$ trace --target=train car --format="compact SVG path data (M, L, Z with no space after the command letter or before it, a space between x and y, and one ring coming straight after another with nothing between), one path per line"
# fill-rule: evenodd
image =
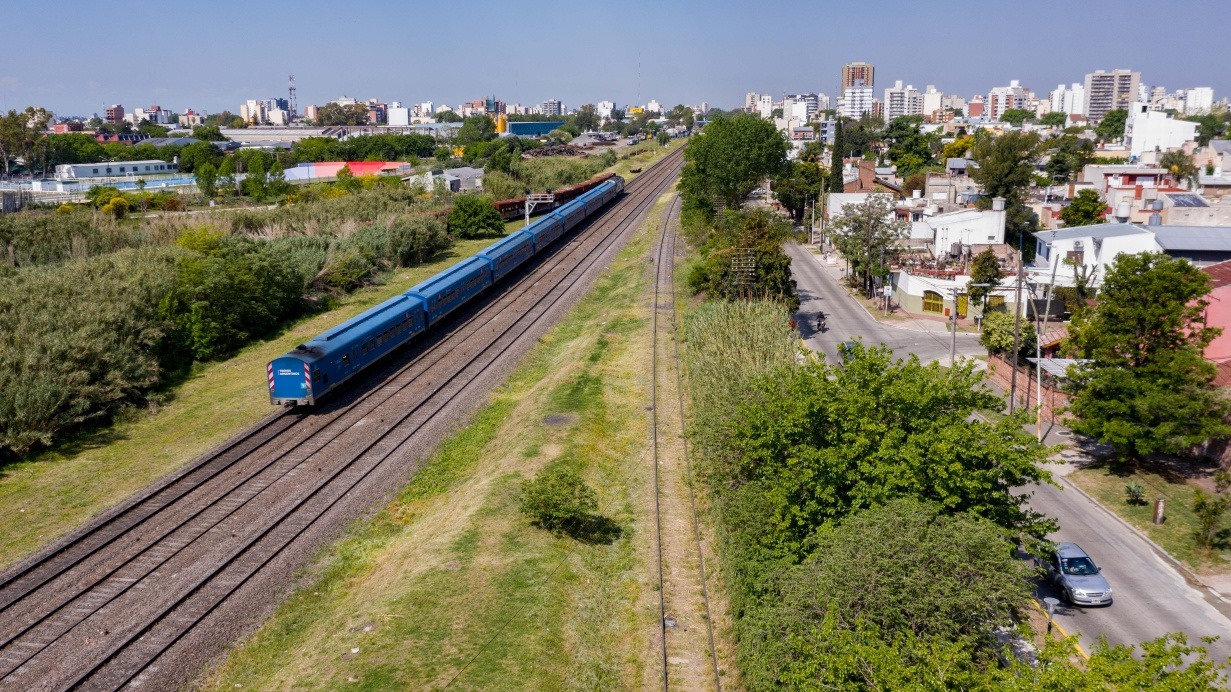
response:
M523 231L533 236L535 252L541 252L549 245L565 233L564 221L553 212L537 220Z
M424 301L429 327L434 325L488 287L493 284L491 263L486 259L478 257L469 257L409 289L404 295L421 297Z
M342 323L267 364L267 378L272 404L313 404L327 393L394 349L426 329L426 315L422 298L416 296L398 295Z
M492 283L496 282L529 259L535 253L534 235L524 230L514 233L489 246L475 256L486 259L491 263L492 273Z
M524 216L526 197L519 197L509 199L499 200L493 203L503 219L510 220Z
M603 194L608 190L610 186L606 186L590 190L578 199L585 205L587 217L597 213L605 204L607 200Z
M556 216L562 220L564 224L564 231L567 232L578 226L586 217L586 208L584 203L579 198L561 207L553 212L553 216Z

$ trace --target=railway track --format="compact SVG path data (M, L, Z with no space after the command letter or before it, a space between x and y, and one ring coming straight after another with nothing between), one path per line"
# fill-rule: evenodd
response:
M651 326L653 337L651 382L651 424L659 618L659 635L663 689L722 689L722 679L714 637L704 553L685 432L681 358L678 349L675 288L676 231L672 219L678 216L680 199L677 195L664 215L655 246L655 290Z
M348 519L402 483L431 443L431 434L449 429L452 411L482 396L471 383L496 379L510 366L505 357L526 349L547 318L568 305L601 258L621 241L678 172L682 156L677 150L628 185L624 198L538 263L526 269L436 333L407 347L317 411L288 411L270 417L188 467L0 576L0 689L117 689L134 682L183 684L192 666L210 658L209 646L168 665L170 652L189 653L194 638L212 641L218 632L236 634L254 618L236 603L236 595L260 582L288 576L295 565Z

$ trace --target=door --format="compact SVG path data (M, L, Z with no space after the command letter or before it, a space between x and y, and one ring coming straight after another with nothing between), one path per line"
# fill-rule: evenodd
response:
M958 315L963 318L967 317L969 299L967 295L959 295L957 302L957 307Z

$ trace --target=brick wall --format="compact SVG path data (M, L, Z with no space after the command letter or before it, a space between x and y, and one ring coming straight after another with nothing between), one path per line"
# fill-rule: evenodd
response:
M1036 391L1037 385L1034 374L1035 369L1027 364L1018 367L1016 399L1018 408L1033 408L1036 404ZM1045 380L1042 387L1043 418L1050 422L1062 421L1069 415L1061 413L1057 419L1056 409L1061 409L1067 406L1068 398L1066 394L1049 386ZM988 361L988 380L1007 394L1010 389L1013 366L1000 355L990 355Z

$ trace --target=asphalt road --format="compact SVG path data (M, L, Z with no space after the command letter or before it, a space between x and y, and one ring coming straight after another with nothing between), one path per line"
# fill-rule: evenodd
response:
M924 362L936 360L948 362L952 339L942 323L904 323L901 327L885 325L875 320L861 304L852 299L838 283L836 276L840 269L836 267L823 267L819 259L806 249L791 243L786 249L792 260L792 273L796 281L801 301L800 310L795 314L801 335L811 349L825 353L829 362L837 362L837 346L844 341L862 339L865 345L885 344L892 348L896 357L905 358L915 353ZM974 334L958 333L956 351L959 356L985 353ZM815 317L820 310L826 314L827 330L818 333L814 328Z
M1183 575L1142 536L1059 478L1062 487L1034 486L1022 491L1032 493L1030 507L1058 520L1061 527L1052 540L1078 542L1093 558L1113 587L1115 603L1108 607L1082 608L1060 605L1055 620L1067 634L1081 634L1082 647L1087 651L1100 636L1115 644L1137 644L1177 630L1187 633L1192 644L1201 636L1216 635L1221 639L1208 647L1216 661L1231 657L1231 605L1200 585L1188 583ZM792 270L802 300L797 317L806 344L835 360L837 344L861 337L866 344L887 343L899 358L915 354L923 361L949 361L950 334L936 331L918 331L923 327L936 328L936 324L905 323L902 328L879 323L839 285L837 268L827 268L806 249L792 244L786 250L792 258ZM958 333L957 354L980 355L983 351L974 336ZM828 331L816 334L811 325L818 310L826 312ZM1040 586L1039 597L1056 596L1046 584ZM1054 472L1059 476L1072 466L1057 465Z

